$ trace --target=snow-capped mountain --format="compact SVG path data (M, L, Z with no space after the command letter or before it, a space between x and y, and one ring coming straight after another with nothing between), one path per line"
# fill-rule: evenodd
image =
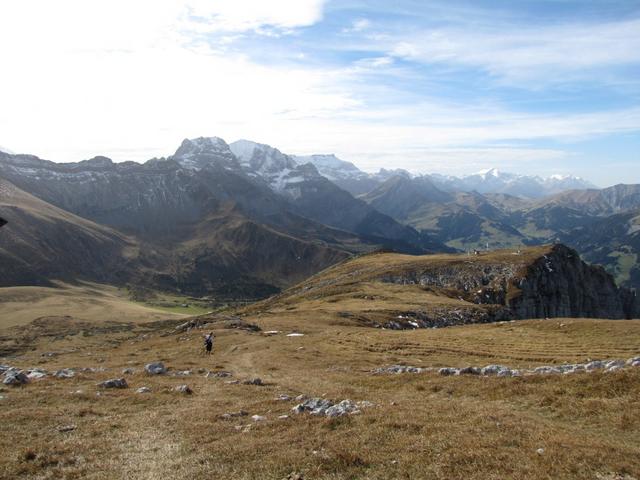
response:
M0 152L3 152L9 154L15 154L14 152L9 149L4 147L1 144L0 147Z
M182 167L192 169L200 169L210 165L214 165L233 170L239 169L240 165L237 159L230 149L228 144L222 139L218 137L200 137L193 139L185 139L175 153L171 158L179 163Z
M321 176L313 165L298 162L291 156L284 154L279 150L270 146L246 140L240 140L230 144L230 149L238 159L245 172L250 176L264 180L275 192L295 197L300 194L297 185L307 180Z
M567 190L595 188L593 184L581 178L567 175L554 175L546 178L502 172L495 168L491 168L469 175L459 177L434 174L430 175L433 182L441 189L449 191L476 191L480 193L499 193L528 198L537 198L558 193Z

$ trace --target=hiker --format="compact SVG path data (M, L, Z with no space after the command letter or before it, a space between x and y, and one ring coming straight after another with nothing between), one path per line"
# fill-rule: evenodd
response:
M210 355L212 351L213 341L213 332L209 332L209 334L205 335L205 341L204 339L205 345L205 354Z

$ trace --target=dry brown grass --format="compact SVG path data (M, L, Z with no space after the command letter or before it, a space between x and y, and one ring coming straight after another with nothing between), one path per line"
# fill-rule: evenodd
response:
M200 356L200 332L166 335L166 328L134 328L126 332L102 331L88 337L63 325L64 335L43 338L34 343L35 350L5 361L25 367L38 366L51 370L62 367L104 366L107 372L82 374L71 380L39 380L23 388L3 389L0 415L0 478L168 479L175 478L283 479L293 472L302 472L305 479L452 479L559 478L596 479L598 475L619 474L640 477L640 369L609 374L596 373L559 376L511 378L442 377L435 374L371 375L372 368L397 363L422 366L503 364L520 367L593 358L625 358L640 354L640 321L547 320L397 332L365 328L345 323L332 310L267 312L245 318L267 330L277 329L284 333L274 336L219 329L213 357ZM278 415L289 414L293 403L274 400L281 393L370 401L376 404L359 415L329 420L305 415L278 421ZM259 376L268 384L263 387L227 384L224 379L205 379L201 374L188 377L148 377L140 372L143 364L160 359L174 369L227 369L239 380ZM116 376L126 366L134 366L138 373L126 376L130 389L97 393L96 382ZM192 396L180 395L171 388L186 382L195 390ZM219 415L244 409L250 416L223 420ZM151 386L153 394L135 394L135 387ZM40 357L43 350L66 352L54 357ZM252 414L266 415L267 422L252 423ZM60 433L58 426L74 424L74 431ZM306 336L290 338L283 334L300 330Z
M146 307L128 300L126 291L107 285L85 282L74 285L58 282L57 288L28 286L18 287L6 287L0 288L0 328L29 324L33 320L43 317L69 317L79 320L90 322L121 321L138 323L171 318L184 318L185 315L170 313Z

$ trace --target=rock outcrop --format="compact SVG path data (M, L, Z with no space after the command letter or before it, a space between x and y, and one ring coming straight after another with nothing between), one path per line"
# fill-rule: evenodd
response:
M486 306L492 310L479 321L557 317L575 317L621 319L637 318L640 313L638 300L634 291L617 286L612 276L603 267L584 263L576 251L561 244L551 246L532 261L528 257L515 254L510 258L502 256L493 261L459 262L441 263L429 268L383 275L381 281L399 284L416 284L445 290L452 296L477 305Z
M562 245L555 245L549 254L544 256L528 267L526 274L516 285L512 284L508 286L508 305L516 318L565 317L615 318L636 318L638 314L638 303L634 292L627 289L617 287L612 276L601 267L585 264L575 251Z

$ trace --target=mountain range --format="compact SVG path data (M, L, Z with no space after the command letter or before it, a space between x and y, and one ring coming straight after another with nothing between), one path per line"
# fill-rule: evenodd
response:
M384 170L371 175L332 155L291 156L265 144L242 140L228 144L217 136L185 139L172 156L140 162L115 163L105 156L74 163L56 163L33 156L0 152L0 214L8 223L0 235L0 261L6 266L0 274L0 285L43 284L54 278L95 280L121 284L143 284L154 288L229 298L260 298L278 291L352 255L382 248L411 254L492 248L511 248L560 241L575 247L586 259L602 264L628 287L640 284L640 269L636 266L640 211L640 185L624 185L600 189L577 177L536 177L502 173L494 169L460 178L437 175L413 175L403 170Z

